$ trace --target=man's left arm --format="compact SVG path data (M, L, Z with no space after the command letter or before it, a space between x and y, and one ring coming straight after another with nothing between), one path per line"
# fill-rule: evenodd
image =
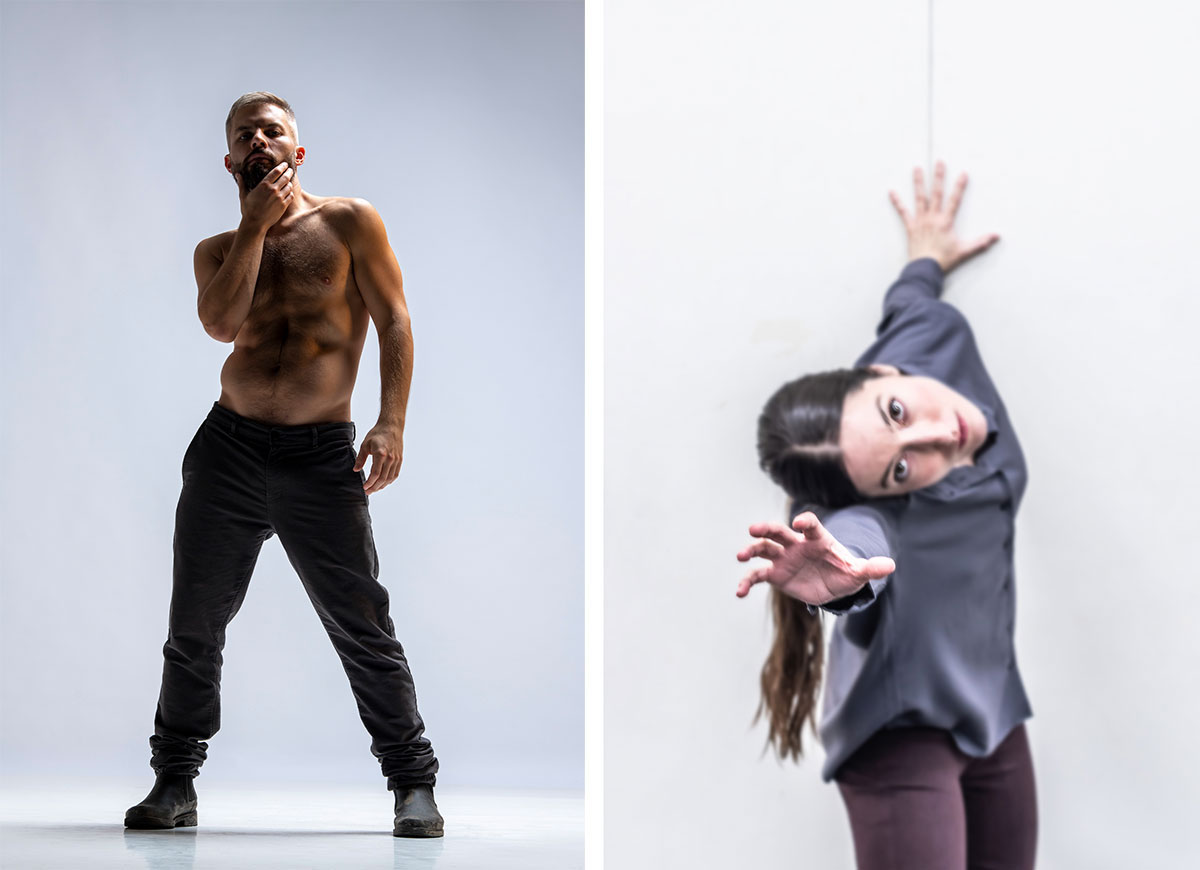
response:
M352 225L350 244L354 277L367 309L375 325L380 345L381 407L378 421L362 440L354 468L357 472L364 467L368 455L372 457L371 471L363 487L368 494L379 491L397 478L403 458L403 435L413 362L413 346L409 314L404 294L401 270L388 240L384 223L375 208L365 200L355 199L351 201Z

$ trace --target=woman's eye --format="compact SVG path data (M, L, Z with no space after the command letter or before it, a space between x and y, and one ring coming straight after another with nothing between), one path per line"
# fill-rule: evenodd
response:
M903 422L905 414L904 406L896 399L892 399L889 403L888 409L891 417L898 422Z
M893 472L894 480L899 483L904 481L908 478L909 470L907 459L901 458L897 462Z

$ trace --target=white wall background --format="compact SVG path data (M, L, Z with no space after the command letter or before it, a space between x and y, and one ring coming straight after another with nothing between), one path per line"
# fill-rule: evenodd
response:
M219 368L231 348L209 339L197 319L191 254L198 239L237 225L237 190L222 167L225 113L238 94L259 89L278 91L295 107L307 159L298 177L313 194L367 197L381 212L404 273L415 333L416 359L401 477L370 501L383 582L391 592L393 617L413 667L421 708L442 765L441 784L582 788L582 3L25 3L5 2L0 14L3 87L0 198L3 301L0 451L2 772L145 775L161 668L171 579L172 528L184 449L219 393ZM230 626L225 657L222 730L211 743L206 780L382 779L336 655L278 543L265 545L243 609ZM376 421L379 405L378 343L371 330L352 408L360 439Z
M945 158L952 179L965 169L971 178L958 222L965 237L996 230L1002 242L949 277L947 298L966 312L1023 442L1032 478L1018 522L1018 656L1036 714L1030 723L1041 814L1039 868L1183 867L1195 855L1190 816L1199 803L1195 617L1200 601L1192 543L1199 514L1192 497L1200 373L1195 361L1200 120L1200 16L1193 4L1160 0L1143 4L1018 0L1003 7L924 0L828 3L608 0L605 25L606 633L606 861L613 867L853 867L849 828L836 787L821 784L819 751L798 768L762 755L766 727L750 727L770 631L766 594L734 599L748 523L783 516L784 497L756 467L754 428L761 405L779 384L802 373L850 364L871 338L884 292L906 262L905 232L886 196L890 187L912 204L911 168Z

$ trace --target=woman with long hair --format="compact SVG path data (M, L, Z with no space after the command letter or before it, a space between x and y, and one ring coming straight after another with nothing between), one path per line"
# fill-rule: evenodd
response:
M791 526L763 522L748 529L756 540L738 554L739 561L767 560L742 578L736 594L744 598L757 583L770 584L776 637L761 674L762 704L769 739L782 758L800 759L805 722L816 725L817 692L825 676L819 734L826 753L823 779L836 781L848 811L859 869L1026 870L1034 865L1037 818L1033 768L1023 723L1031 714L1014 655L1013 531L1015 515L1026 485L1026 465L1012 425L962 313L941 299L944 275L999 240L993 233L964 244L953 226L967 180L963 173L944 202L945 165L939 160L928 197L920 168L914 170L915 204L910 214L894 192L890 195L908 233L909 262L885 296L876 339L850 369L808 375L783 386L767 402L758 423L760 465L791 499ZM821 610L837 615L825 668Z

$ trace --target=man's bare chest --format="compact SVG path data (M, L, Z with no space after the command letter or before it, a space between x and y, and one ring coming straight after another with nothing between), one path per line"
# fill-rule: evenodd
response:
M283 233L267 236L264 242L251 312L301 313L347 302L347 295L351 290L351 255L344 241L328 227L314 221Z

